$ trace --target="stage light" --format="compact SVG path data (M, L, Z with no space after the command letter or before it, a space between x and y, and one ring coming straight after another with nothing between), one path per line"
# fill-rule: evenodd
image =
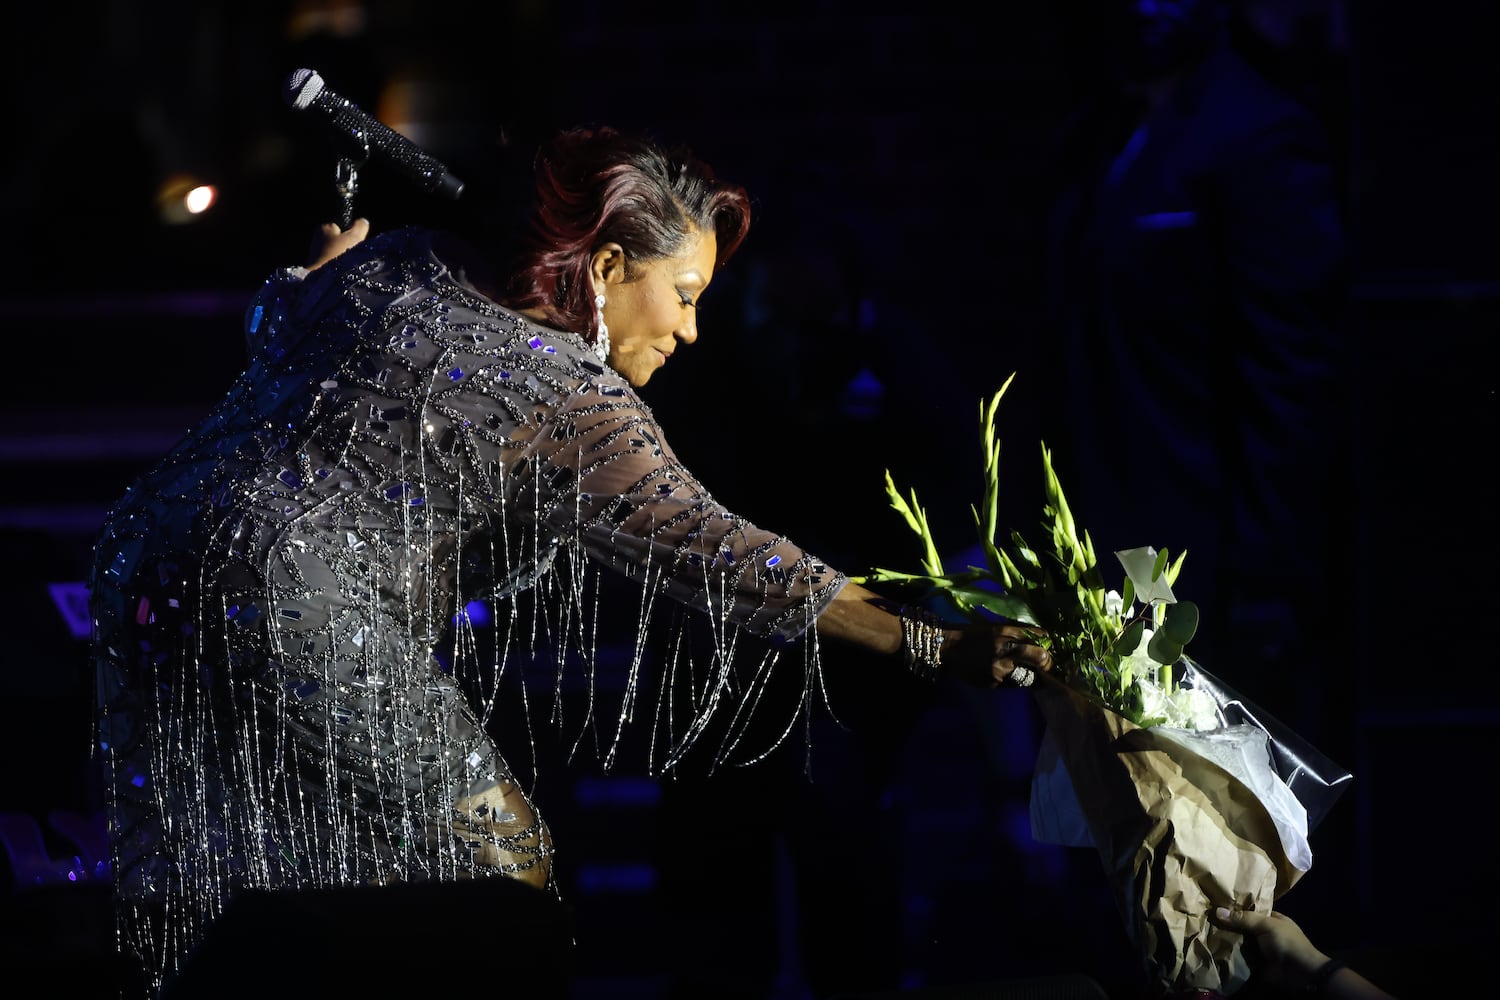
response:
M214 206L218 197L217 188L189 175L179 174L168 178L160 187L157 194L158 210L163 223L178 225L193 221Z
M184 205L188 212L195 215L200 214L212 206L216 199L217 193L215 188L211 185L200 185L190 190L183 199Z
M453 620L454 625L462 625L466 623L477 628L487 627L491 624L492 616L490 606L484 602L476 600L468 603L463 610L454 615Z

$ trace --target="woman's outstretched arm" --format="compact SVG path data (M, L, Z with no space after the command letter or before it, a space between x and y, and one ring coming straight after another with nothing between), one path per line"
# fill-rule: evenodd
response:
M979 687L997 687L1019 679L1012 676L1018 666L1041 671L1051 670L1052 660L1047 650L1034 642L1035 629L1009 623L944 628L938 655L940 672ZM908 653L900 605L852 582L845 585L818 619L817 626L820 635L859 646L881 655L900 656Z

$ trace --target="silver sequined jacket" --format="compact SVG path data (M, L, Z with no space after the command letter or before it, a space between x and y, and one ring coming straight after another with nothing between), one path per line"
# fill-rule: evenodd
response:
M465 877L475 868L461 847L424 834L446 802L509 774L487 701L465 688L466 608L494 608L502 663L518 657L593 676L599 670L600 576L631 581L634 629L608 733L644 713L663 731L660 765L691 744L715 716L737 717L777 661L810 691L817 683L803 636L846 579L789 541L723 508L676 458L649 411L625 380L598 362L578 336L541 327L485 298L439 258L432 233L409 229L368 240L316 271L280 270L266 282L246 314L251 363L220 403L113 507L97 545L92 591L102 748L118 894L141 920L125 934L161 978L236 890ZM692 664L683 644L651 641L660 606L694 609L717 636L710 656ZM734 659L740 632L768 639L746 676ZM676 682L685 696L663 697Z

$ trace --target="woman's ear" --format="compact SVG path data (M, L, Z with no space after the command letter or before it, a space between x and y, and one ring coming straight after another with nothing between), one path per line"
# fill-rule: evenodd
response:
M590 273L596 292L602 290L605 285L622 283L625 279L626 273L624 249L617 243L606 243L596 250L591 259Z

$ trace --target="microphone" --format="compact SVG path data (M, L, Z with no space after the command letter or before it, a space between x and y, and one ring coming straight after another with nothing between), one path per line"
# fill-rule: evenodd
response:
M463 182L451 174L445 166L409 140L365 112L348 99L327 88L321 76L313 69L301 68L292 73L284 85L284 99L291 108L298 111L311 110L323 116L330 126L341 135L353 141L367 153L379 153L398 172L426 191L457 199L463 191Z

